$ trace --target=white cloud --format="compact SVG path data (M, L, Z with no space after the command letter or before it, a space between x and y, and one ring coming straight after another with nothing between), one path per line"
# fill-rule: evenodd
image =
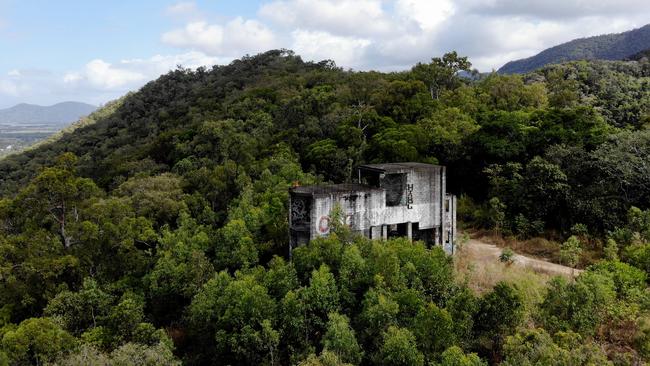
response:
M118 97L131 90L136 90L144 84L173 69L180 65L184 67L193 69L201 66L210 66L228 62L232 59L212 57L200 52L189 52L175 55L155 55L149 58L120 60L112 63L101 59L92 60L78 69L63 73L54 73L46 70L24 69L18 69L12 70L0 76L0 109L24 101L40 104L51 104L64 100L76 100L98 105Z
M219 25L210 25L203 21L198 21L187 24L184 28L170 31L163 34L162 39L163 42L176 47L195 48L205 50L208 52L218 52L223 40L223 27Z
M361 38L335 36L326 32L318 31L313 31L297 30L292 33L293 43L292 49L298 54L308 59L315 60L333 59L338 63L347 67L363 67L364 65L359 63L364 57L367 48L371 45L371 41Z
M179 2L167 7L165 10L165 14L172 17L194 17L200 14L198 9L196 3L192 1L182 1L184 2Z
M258 13L261 18L268 20L281 27L285 27L327 32L334 35L359 37L372 35L379 36L385 36L396 30L390 14L385 11L382 0L323 0L319 1L307 0L283 0L274 1L264 5L259 9Z
M78 83L84 81L88 82L92 86L101 89L117 89L138 82L145 80L146 76L142 73L123 68L116 67L109 63L99 59L95 59L86 64L82 71L72 72L66 74L63 79L65 83Z
M223 24L210 24L205 21L193 21L180 28L164 33L161 38L164 43L176 47L201 51L211 55L223 57L238 57L248 53L258 53L277 46L276 38L273 32L263 24L255 20L248 20L238 17Z
M624 15L628 16L637 14L638 10L648 10L648 0L555 0L533 1L509 0L461 0L470 12L491 16L526 16L539 19L553 19L557 20L569 18L580 18L592 16L617 16Z
M421 29L427 31L433 30L439 25L452 16L456 11L455 6L451 0L426 1L418 0L397 0L395 6L396 12L401 18L417 22Z
M156 55L147 59L130 59L121 61L122 65L147 72L149 76L163 74L179 65L187 68L194 69L201 66L209 66L217 64L225 64L232 59L209 56L201 52L192 51L187 53L172 55Z
M207 13L193 1L180 1L162 10L170 22L169 30L159 36L163 44L182 49L179 54L120 60L97 59L64 74L22 69L0 71L0 101L4 103L33 95L52 102L64 99L79 100L97 104L137 88L180 64L192 68L203 65L222 64L247 54L254 54L276 48L290 48L307 60L332 59L343 68L390 70L405 70L415 64L454 50L465 56L481 71L488 71L514 59L531 56L546 48L580 37L623 31L645 25L650 17L650 2L645 0L331 0L265 0L252 18L232 17Z

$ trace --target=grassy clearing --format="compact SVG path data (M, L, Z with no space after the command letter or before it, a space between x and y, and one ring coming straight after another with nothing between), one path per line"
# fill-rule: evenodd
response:
M501 248L510 248L519 254L525 255L529 257L553 263L562 264L559 255L562 243L562 239L552 233L549 234L551 239L538 237L527 239L520 239L514 236L505 236L497 235L491 230L485 230L467 229L467 231L472 238L487 243L495 245ZM602 243L597 240L591 240L581 237L583 251L579 262L576 268L583 269L603 258L602 257Z
M497 257L487 256L471 247L472 246L466 241L459 246L454 259L454 266L457 278L464 283L479 296L489 291L498 283L502 281L514 285L521 293L525 300L526 312L529 315L536 305L542 301L547 289L547 283L554 275L539 270L514 264L502 263Z

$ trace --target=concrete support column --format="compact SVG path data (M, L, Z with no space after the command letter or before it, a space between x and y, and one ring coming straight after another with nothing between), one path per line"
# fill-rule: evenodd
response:
M412 242L412 222L408 222L407 225L407 236L410 242L411 240Z
M382 225L382 238L383 240L387 240L388 238L388 226L386 225Z

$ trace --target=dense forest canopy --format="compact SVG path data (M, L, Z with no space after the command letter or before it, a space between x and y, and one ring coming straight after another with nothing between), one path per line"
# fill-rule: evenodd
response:
M623 62L578 62L549 66L525 75L491 75L473 80L458 77L458 71L471 69L471 62L453 52L400 73L344 71L330 61L305 62L291 52L278 49L210 69L177 69L96 112L74 129L27 152L0 160L0 364L119 364L137 355L143 364L207 364L219 361L225 364L382 365L434 365L537 364L553 356L568 366L646 361L650 355L647 273L650 267L650 65L646 60ZM334 234L287 254L287 189L294 184L351 181L359 163L415 161L448 165L450 190L460 195L459 215L468 225L497 229L501 234L528 237L552 233L567 240L567 248L577 248L583 239L604 243L601 260L573 281L553 280L547 293L535 304L519 286L503 282L484 294L473 293L454 272L452 260L439 249L401 239L378 243L354 236L334 219Z
M622 33L602 35L577 39L547 49L532 57L508 62L497 71L501 73L508 74L517 73L527 73L550 64L557 64L570 61L581 60L625 60L650 47L650 24L643 27Z

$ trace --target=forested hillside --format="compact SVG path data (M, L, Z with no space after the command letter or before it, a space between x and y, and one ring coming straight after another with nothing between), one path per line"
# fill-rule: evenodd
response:
M137 358L144 364L183 364L312 365L526 365L555 360L562 365L640 364L650 359L650 298L647 286L650 258L650 67L648 60L624 62L579 62L550 66L526 75L490 75L474 82L455 76L472 65L454 52L399 73L343 71L331 62L310 63L287 51L271 51L210 69L178 69L111 104L56 140L0 162L0 364L121 364ZM574 281L555 279L538 299L532 299L521 285L503 282L484 293L474 293L454 271L453 260L440 250L402 239L380 242L357 237L333 216L334 234L295 250L289 259L287 251L287 189L295 184L351 181L359 163L417 161L448 165L450 190L460 195L459 218L472 226L523 238L545 235L563 240L563 257L572 258L588 249L594 256L582 262L591 265Z
M506 74L521 73L526 73L547 65L560 63L577 60L624 60L644 50L650 48L650 24L643 27L626 32L615 34L609 34L577 39L553 47L545 50L534 56L527 58L508 62L497 71L500 73Z

